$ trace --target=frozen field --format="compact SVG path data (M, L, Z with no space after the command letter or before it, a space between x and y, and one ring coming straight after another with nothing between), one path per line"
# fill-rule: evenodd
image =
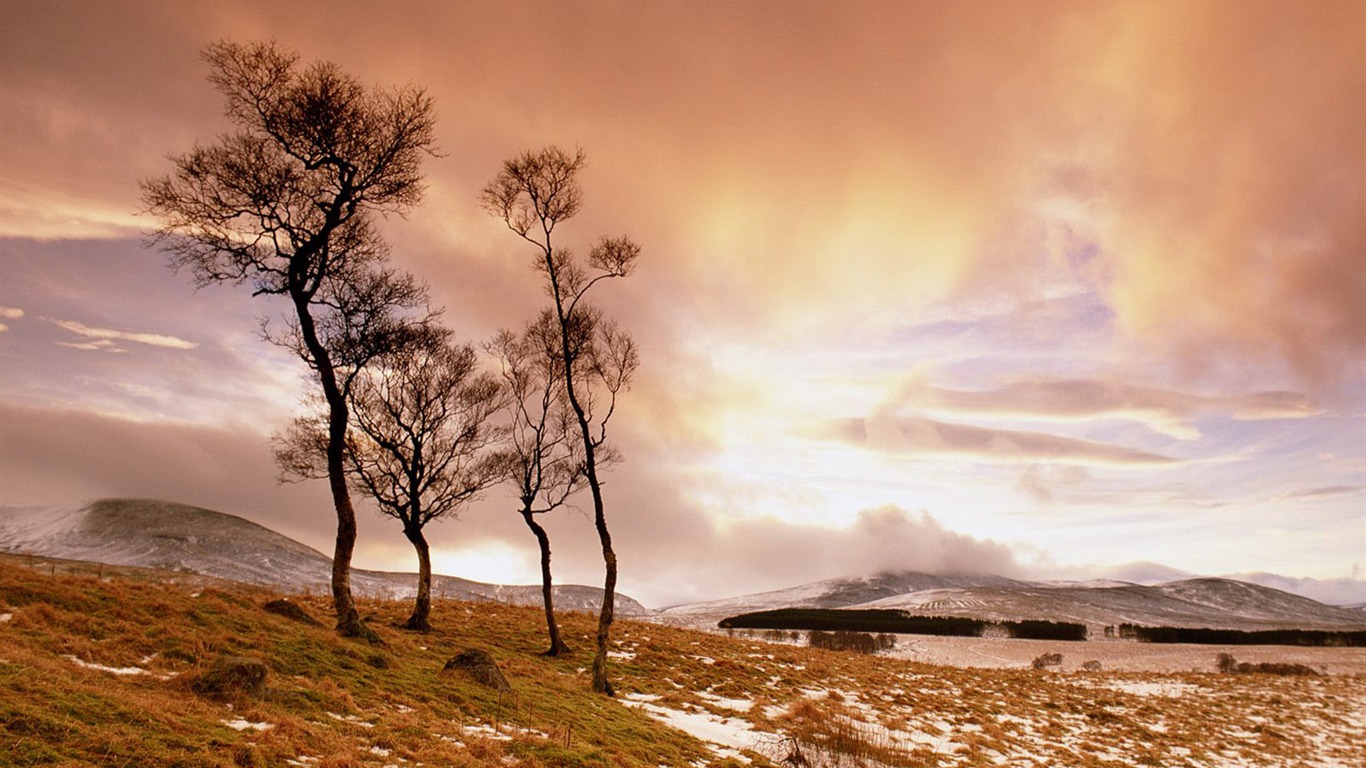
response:
M927 663L967 668L1029 668L1033 660L1044 654L1058 653L1063 656L1062 671L1080 671L1086 661L1098 661L1104 671L1176 673L1180 672L1215 672L1218 653L1229 653L1241 662L1302 664L1329 675L1366 675L1366 648L1325 648L1282 646L1241 646L1143 643L1124 641L1090 641L1084 642L921 636L901 636L891 656Z

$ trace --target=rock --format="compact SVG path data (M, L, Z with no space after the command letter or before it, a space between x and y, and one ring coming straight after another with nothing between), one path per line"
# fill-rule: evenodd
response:
M277 599L266 603L263 607L268 612L314 627L323 627L324 625L303 610L300 606L286 599Z
M196 693L214 696L231 696L236 695L259 696L264 690L268 669L265 663L255 659L237 656L224 655L216 659L209 669L192 682L191 687Z
M488 652L481 649L470 649L462 652L448 661L442 671L460 671L479 683L501 692L511 692L511 687L494 660Z

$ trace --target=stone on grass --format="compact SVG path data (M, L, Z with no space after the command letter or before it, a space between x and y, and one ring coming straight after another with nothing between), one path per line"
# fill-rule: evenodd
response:
M324 627L322 623L307 613L297 604L285 599L277 599L266 603L263 607L268 612L314 627Z
M234 696L239 695L258 696L264 691L268 668L264 662L254 659L238 656L224 655L217 658L210 667L190 685L196 693L213 696Z
M501 692L511 692L511 687L493 658L487 651L480 649L470 649L462 652L448 661L444 667L444 671L459 671L481 684Z

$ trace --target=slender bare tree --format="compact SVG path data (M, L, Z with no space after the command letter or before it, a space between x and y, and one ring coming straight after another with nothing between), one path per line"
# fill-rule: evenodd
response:
M520 505L519 513L537 540L540 553L543 601L550 646L544 655L555 657L570 651L561 637L555 615L549 534L536 518L564 506L572 495L582 487L584 479L582 453L571 411L565 397L557 327L549 311L545 311L519 335L505 329L489 345L490 351L499 362L508 395L505 406L509 416L506 479L515 486Z
M592 495L595 527L600 541L605 568L604 592L596 639L597 648L592 670L593 689L612 696L613 690L606 670L610 629L614 616L617 561L605 515L600 460L607 446L607 425L615 411L618 396L627 386L639 362L635 342L585 298L601 280L628 276L641 250L629 237L601 238L591 247L585 266L570 251L554 244L556 227L574 216L581 207L582 195L577 178L587 159L581 150L571 153L557 147L525 152L504 162L502 169L484 189L480 199L486 210L503 221L513 232L537 249L536 266L548 295L564 391L583 452L583 475Z
M503 386L494 375L479 372L479 362L472 345L452 343L450 330L427 324L405 345L384 354L354 382L350 393L352 425L348 439L348 469L354 489L374 500L380 512L399 521L418 558L418 582L414 608L404 627L418 631L430 631L432 567L425 527L432 522L456 516L462 506L505 478L507 457L501 449L505 430L492 421L503 405ZM300 477L326 475L321 460L325 433L318 418L298 418L287 433L277 436L277 459L287 473Z
M298 55L272 43L218 42L207 47L202 55L211 68L209 80L225 99L225 113L236 128L209 145L172 157L173 173L143 182L143 199L161 224L153 240L169 251L173 268L189 271L199 286L215 283L250 284L253 296L282 296L290 305L284 331L262 324L267 339L293 349L313 371L327 410L327 472L337 524L331 588L338 629L343 635L375 637L360 621L350 589L350 567L357 530L345 469L349 390L364 366L406 334L407 319L426 304L425 288L387 263L387 248L375 226L375 215L407 211L422 195L421 161L434 145L433 101L420 88L368 89L328 61L301 65Z

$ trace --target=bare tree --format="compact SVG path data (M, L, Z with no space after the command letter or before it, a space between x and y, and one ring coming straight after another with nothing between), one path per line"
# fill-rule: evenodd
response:
M347 445L348 469L354 489L374 500L380 512L401 522L405 536L415 548L419 564L418 587L413 612L404 627L422 632L430 630L431 586L432 575L430 549L424 530L429 523L457 515L459 508L505 477L506 457L500 450L504 430L493 424L492 417L502 408L503 388L495 376L481 372L473 346L452 343L449 330L428 324L402 347L387 352L354 381L350 394L352 423ZM287 433L277 437L277 458L288 474L313 478L326 472L320 465L325 433L318 418L298 418Z
M327 408L326 466L337 523L331 587L338 630L345 635L374 637L361 623L350 590L350 567L357 527L345 473L345 442L349 424L348 393L362 368L406 333L407 317L426 303L425 288L388 265L387 248L374 225L374 214L402 213L421 200L421 160L434 147L433 101L419 88L368 89L327 61L301 66L298 55L268 43L218 42L207 47L202 55L211 68L210 83L225 96L225 113L237 128L214 143L173 157L173 173L143 182L143 201L162 222L153 240L169 251L173 268L189 271L199 286L215 283L251 284L253 294L287 298L290 309L283 332L262 324L268 339L293 349L313 371Z
M499 361L508 395L505 405L509 415L506 479L515 486L520 504L519 513L539 544L543 599L549 642L547 656L559 656L570 650L561 637L555 615L549 534L536 518L561 507L584 484L583 459L575 424L564 391L558 328L549 310L544 312L519 335L505 330L488 346Z
M576 178L587 160L582 150L572 153L553 147L526 152L504 162L501 172L482 190L481 201L487 211L502 220L513 232L537 249L536 269L542 276L551 302L550 315L557 338L562 384L583 452L583 474L592 495L595 522L605 566L604 592L597 633L597 646L592 675L593 689L611 696L613 692L606 670L610 629L614 616L617 561L605 515L599 462L606 449L607 424L614 413L618 395L627 387L639 360L634 341L585 299L589 291L602 280L628 276L639 254L639 247L629 237L601 238L590 249L585 267L568 250L554 245L555 228L578 213L583 197Z

